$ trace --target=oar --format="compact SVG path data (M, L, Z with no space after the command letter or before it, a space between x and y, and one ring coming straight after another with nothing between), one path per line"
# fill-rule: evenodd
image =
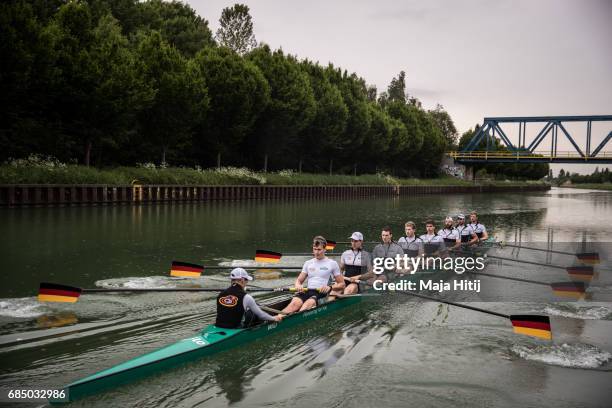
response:
M436 298L410 291L397 291L394 293L400 293L405 295L417 297L436 302L450 305L503 318L509 319L513 327L513 331L518 334L522 334L536 337L548 340L552 339L550 320L549 316L541 315L509 315L467 305L463 304ZM362 280L355 283L365 283Z
M455 249L456 250L451 250L452 252L465 254L475 256L479 256L481 255L486 258L496 259L519 263L529 264L534 265L547 267L565 270L569 274L574 278L582 280L588 280L592 279L594 272L593 266L573 266L565 267L563 266L538 262L514 259L515 258L502 257L494 255L484 254L480 254L476 252L472 252Z
M226 288L151 288L149 289L143 288L82 288L45 282L40 284L38 295L38 300L42 302L64 302L73 303L77 301L81 294L104 293L122 293L120 292L133 293L162 292L220 292ZM296 288L255 288L249 289L247 285L247 292L295 292Z
M514 244L510 244L500 241L494 243L503 248L503 246L536 251L546 252L572 256L576 256L580 261L588 263L600 263L599 254L596 252L590 252L576 253L546 249L534 247L530 247L519 245Z
M586 290L586 286L584 282L556 282L550 283L520 278L496 275L483 272L467 271L466 273L483 276L526 283L550 287L555 295L561 297L569 297L577 299L584 297Z

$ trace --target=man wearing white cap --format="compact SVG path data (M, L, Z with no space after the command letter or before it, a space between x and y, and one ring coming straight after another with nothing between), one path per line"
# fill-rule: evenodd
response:
M258 318L264 321L273 321L280 322L285 315L279 314L272 316L260 309L251 295L244 292L248 281L254 279L242 268L235 268L230 272L231 286L227 289L221 292L217 297L217 316L215 326L222 328L230 328L247 327Z
M364 281L374 277L371 254L363 250L363 234L360 232L355 232L350 236L351 244L351 248L343 252L340 259L340 268L344 275L345 281L347 285L343 293L346 294L354 294L359 292L359 286L357 281L361 280Z
M459 234L460 238L461 244L465 245L469 245L477 242L478 238L474 232L471 226L465 224L465 215L460 213L457 217L457 224L456 228Z
M438 231L438 235L443 238L446 248L455 248L460 246L461 240L459 235L459 231L453 226L453 220L451 216L446 216L444 228Z
M344 280L337 262L325 256L327 241L323 236L317 236L313 238L312 250L314 257L304 263L301 273L298 276L294 285L298 292L287 306L282 311L282 313L292 313L298 311L302 311L316 307L318 300L327 297L331 291L341 292L345 286ZM303 285L307 279L307 285L305 289ZM330 278L335 279L330 285Z

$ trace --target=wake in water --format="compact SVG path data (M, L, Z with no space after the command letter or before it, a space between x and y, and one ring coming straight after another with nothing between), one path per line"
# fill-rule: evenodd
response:
M602 366L608 363L612 358L612 354L597 347L592 345L579 343L577 344L564 344L560 345L531 346L519 345L515 345L510 348L511 353L521 358L528 360L541 362L547 364L571 368L594 369Z
M608 320L612 319L612 310L604 306L583 306L572 304L555 304L553 305L549 305L545 307L544 312L549 315L576 319L589 320Z
M33 318L41 316L49 312L49 309L43 304L39 303L35 297L27 297L25 298L13 298L5 299L0 301L0 316L14 318Z
M95 282L95 286L111 289L125 288L128 289L141 289L164 288L175 288L185 286L185 283L195 284L199 284L202 278L179 278L156 276L151 276L149 277L131 277L100 280Z

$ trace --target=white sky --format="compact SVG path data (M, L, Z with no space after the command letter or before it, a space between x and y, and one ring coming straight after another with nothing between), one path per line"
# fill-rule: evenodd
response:
M362 77L382 91L386 89L391 79L402 70L406 71L408 92L421 100L426 108L433 108L439 102L451 115L460 133L479 123L487 116L526 116L612 114L612 0L510 0L498 1L476 0L439 1L359 0L347 1L241 0L251 8L257 40L284 51L325 65L330 62ZM208 20L213 33L217 31L219 17L223 8L233 5L236 1L212 0L188 0L197 13ZM612 128L608 121L603 127L594 127L593 143L595 147ZM590 172L594 166L554 165L579 172ZM578 127L574 135L582 149L585 144L585 131ZM528 143L539 129L528 126ZM571 145L559 140L559 150L571 150ZM612 151L612 142L605 150Z

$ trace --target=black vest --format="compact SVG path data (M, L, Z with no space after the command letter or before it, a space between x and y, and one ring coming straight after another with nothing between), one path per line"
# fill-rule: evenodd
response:
M221 292L217 297L217 316L215 326L222 328L236 328L240 327L244 313L243 299L246 294L242 287L238 284L234 284L227 289Z
M346 264L345 267L345 271L344 276L347 277L351 277L356 276L362 274L363 267L358 265L352 265Z
M468 227L466 226L465 226L459 231L461 240L462 243L466 243L470 241L471 239L471 234L467 234L467 235L462 234L463 230Z
M481 239L483 235L483 232L476 232L474 231L478 238ZM477 227L479 224L478 223L474 226ZM475 231L475 228L474 229Z

